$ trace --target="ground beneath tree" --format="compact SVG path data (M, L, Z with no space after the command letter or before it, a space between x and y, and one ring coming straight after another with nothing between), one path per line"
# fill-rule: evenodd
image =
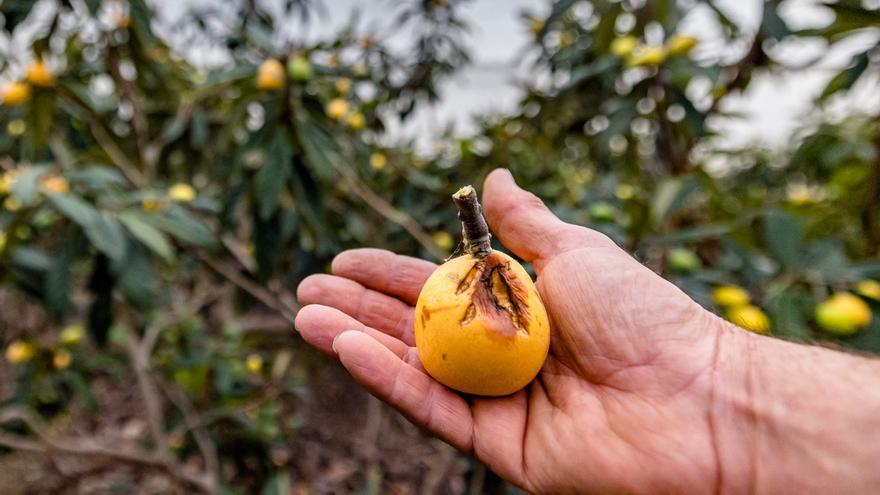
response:
M395 412L362 390L339 365L311 350L302 350L297 353L307 361L308 392L299 397L284 397L285 408L301 418L302 424L280 455L272 457L279 470L288 473L290 494L435 494L502 493L506 490L491 473L445 444L426 435ZM188 493L159 470L102 458L65 456L16 451L0 450L0 494L163 494ZM66 438L96 437L134 441L143 437L147 427L141 411L142 405L135 387L115 387L109 380L98 378L90 386L101 406L96 414L74 403L69 412L55 417L49 424L51 434ZM0 329L7 342L22 335L39 335L43 322L38 307L8 293L0 293L0 308L17 308L21 311L0 313ZM13 382L8 379L0 379L0 403L13 394ZM0 377L12 377L15 370L4 360L0 360Z

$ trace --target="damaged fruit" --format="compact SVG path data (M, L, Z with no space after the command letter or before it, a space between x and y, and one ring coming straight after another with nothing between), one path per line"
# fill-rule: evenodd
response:
M549 320L537 290L526 270L513 258L490 247L490 235L473 187L466 186L453 195L463 227L466 254L448 261L437 268L421 289L415 312L415 340L421 362L428 373L440 383L464 393L488 396L499 396L513 393L526 386L539 372L548 353L550 338Z

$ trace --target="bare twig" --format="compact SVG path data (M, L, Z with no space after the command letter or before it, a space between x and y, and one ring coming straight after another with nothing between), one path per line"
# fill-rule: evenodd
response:
M194 486L207 493L212 493L212 488L203 475L153 454L134 447L113 447L100 443L89 437L65 439L54 438L47 433L47 427L37 415L24 408L12 406L0 411L0 423L19 421L35 434L39 441L32 440L19 435L0 432L0 445L13 449L49 455L53 454L99 456L110 457L121 461L157 467L164 470L177 479Z
M200 416L186 394L182 393L179 389L170 384L160 382L160 386L167 397L183 415L184 422L191 433L204 460L206 475L213 489L216 489L219 479L219 459L216 447L209 437L204 428L206 423Z
M148 122L145 116L138 97L135 93L134 85L122 75L120 68L121 60L118 52L112 45L108 51L108 68L115 85L119 89L122 99L132 107L132 125L141 163L145 174L148 179L152 178L157 156L151 153L149 146L149 137Z
M751 77L754 67L761 65L765 60L765 55L762 47L764 40L763 34L759 30L755 36L749 49L745 55L731 69L731 76L724 85L724 90L716 95L705 114L710 115L716 112L722 100L733 91L743 89L748 83Z
M149 359L142 354L140 341L134 331L126 324L127 338L127 348L139 390L144 402L144 408L157 456L170 461L170 457L167 436L164 431L162 401L149 374Z
M227 263L223 261L217 260L205 253L197 250L195 254L204 264L261 302L268 307L276 311L292 325L298 308L292 307L280 300L280 298L257 283L241 274L237 267L231 266Z
M144 186L145 182L144 178L134 163L129 160L126 154L117 144L99 118L80 97L71 91L67 91L61 86L58 90L59 95L71 103L81 111L79 117L86 121L94 139L127 180L134 186L139 188Z
M169 327L174 326L198 313L198 312L221 296L222 290L216 288L204 288L198 291L198 295L188 301L188 305L183 312L176 312L171 315L164 315L160 316L148 326L141 341L139 352L141 353L143 359L148 363L157 340L162 331Z
M396 208L376 193L364 182L352 174L342 174L353 192L378 213L387 219L401 226L427 251L438 261L442 260L447 256L433 241L417 221L404 212Z

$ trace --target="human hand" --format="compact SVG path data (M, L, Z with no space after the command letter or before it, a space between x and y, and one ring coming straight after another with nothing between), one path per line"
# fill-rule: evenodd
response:
M413 337L413 308L421 287L436 265L373 248L343 252L332 262L333 275L313 275L302 282L297 294L304 307L295 322L304 339L324 352L338 358L355 379L375 395L399 409L410 420L458 448L477 457L499 475L529 491L541 493L690 493L755 491L776 486L786 477L759 470L752 455L773 453L785 430L778 422L778 439L759 431L779 418L771 407L755 397L753 365L771 369L773 363L755 355L756 339L782 346L781 355L800 347L745 333L700 307L673 285L647 269L598 232L561 222L533 195L518 188L507 170L496 170L485 180L483 202L485 213L493 232L509 249L536 268L537 284L553 326L550 354L539 376L524 390L502 398L462 397L430 378L419 363Z

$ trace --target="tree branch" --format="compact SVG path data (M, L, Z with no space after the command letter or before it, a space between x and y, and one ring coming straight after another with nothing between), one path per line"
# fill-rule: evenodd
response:
M34 441L19 435L0 432L0 445L17 450L39 453L47 455L57 454L81 456L101 456L113 458L125 462L146 465L162 469L175 478L190 485L195 486L205 493L215 493L214 489L202 475L175 463L166 460L152 453L142 451L136 448L124 448L110 447L91 438L58 439L50 436L44 423L37 415L23 408L13 406L0 411L0 423L19 421L35 434L39 441Z
M397 224L403 228L432 256L440 262L446 257L446 253L435 244L433 240L411 216L396 208L376 193L364 182L352 174L342 173L343 177L355 194L378 213L390 221Z

